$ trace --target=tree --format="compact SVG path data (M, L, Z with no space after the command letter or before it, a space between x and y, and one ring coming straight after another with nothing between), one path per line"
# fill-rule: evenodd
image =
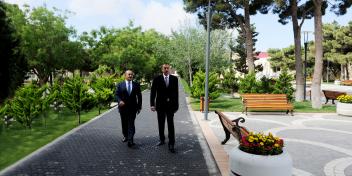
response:
M305 19L311 19L313 16L313 5L312 1L307 1L299 6L298 4L299 0L276 0L273 11L274 13L279 14L279 22L284 25L287 24L289 20L291 20L293 29L294 37L294 49L296 77L296 101L304 101L304 84L303 65L301 51L302 51L301 46L301 29L304 23Z
M286 94L289 101L293 101L293 96L294 90L291 83L294 79L293 76L288 73L288 69L284 67L284 68L281 73L279 77L274 86L274 89L272 93L279 94Z
M233 93L238 91L239 87L238 82L239 79L236 76L234 71L232 70L234 69L230 69L230 71L226 72L225 71L224 78L222 84L223 88L228 89L226 90L230 90L230 91L233 96Z
M255 73L254 72L250 72L242 78L240 79L239 86L239 92L242 93L258 93L259 91L259 84L261 84L256 81Z
M235 70L237 70L239 72L246 74L248 73L248 67L246 64L246 47L244 35L241 29L239 27L237 30L239 34L237 38L235 43L232 45L230 45L230 48L232 52L237 53L238 57L239 55L238 59L234 60ZM255 32L255 28L252 24L252 33L253 45L254 47L257 40L256 37L258 34L259 33ZM260 70L261 68L261 66L259 65L255 67L256 70Z
M82 123L81 122L81 113L83 110L87 110L92 108L95 104L95 100L92 94L88 92L89 87L84 83L82 78L80 76L76 75L74 77L66 80L62 88L62 96L65 107L69 109L73 112L77 114L78 120L78 124Z
M293 45L286 48L278 49L269 49L268 52L270 56L270 63L273 69L278 71L277 69L285 67L290 69L291 70L295 70L295 48Z
M315 40L315 61L313 77L312 84L312 107L316 109L320 109L322 106L321 97L320 99L321 88L321 84L323 61L323 42L322 19L322 15L323 15L325 11L324 6L327 2L326 1L318 0L312 0L314 4L314 24L315 30L314 34ZM336 0L334 5L333 3L332 8L337 15L342 15L346 13L347 12L347 8L349 8L352 4L350 0Z
M195 77L194 75L193 86L191 87L191 91L192 97L198 98L206 96L205 95L204 89L205 91L205 74L204 72L200 70L201 71L196 72ZM209 91L209 98L213 100L219 97L220 95L217 85L219 81L218 82L218 77L216 73L212 72L209 76L209 87L208 85Z
M108 107L109 107L110 104L114 99L115 86L113 80L112 76L105 76L97 79L92 85L92 87L95 93L94 94L95 100L96 100L99 111L99 115L101 110L102 109Z
M28 61L31 71L38 76L41 85L47 82L51 78L56 69L62 68L62 60L66 57L71 57L67 54L72 52L66 52L67 48L67 44L69 40L70 35L73 34L74 30L65 26L65 22L66 16L56 15L54 11L50 11L44 7L38 7L31 10L27 8L25 11L28 19L28 23L22 28L21 35L23 40L21 49L23 54L25 55ZM63 56L65 54L67 55Z
M189 84L192 88L193 75L195 71L200 69L204 59L204 44L205 40L204 33L201 29L188 26L190 25L184 25L177 31L173 31L170 40L170 56L169 56L179 73Z
M221 29L240 27L243 32L243 37L245 38L246 48L246 63L250 72L254 72L254 60L253 56L254 52L253 47L253 41L252 30L250 20L250 15L255 15L258 11L261 13L266 14L269 10L272 0L263 0L261 1L211 1L211 5L213 13L212 22L212 27L215 28L223 28ZM201 23L206 27L206 14L208 10L208 1L198 0L184 0L185 8L187 12L197 13Z
M0 83L1 81L0 90L0 104L9 96L14 95L14 90L21 85L25 77L27 69L27 64L23 56L18 52L20 43L20 39L18 35L14 24L11 18L11 11L10 13L11 8L16 8L2 1L0 1L0 56L1 60L0 71Z
M13 115L17 122L30 129L31 129L33 120L39 116L42 113L43 107L42 108L43 102L43 93L46 89L46 87L38 87L37 85L33 84L28 84L16 90L14 98L11 101L11 111Z
M324 54L324 60L330 61L329 68L333 72L335 77L338 77L342 79L349 80L352 76L352 70L349 69L352 63L352 36L348 35L352 32L352 21L346 26L341 26L336 23L338 22L334 22L329 24L325 24L323 27L323 36L324 38L323 45L325 53ZM341 68L336 68L337 63ZM341 76L337 75L340 72Z

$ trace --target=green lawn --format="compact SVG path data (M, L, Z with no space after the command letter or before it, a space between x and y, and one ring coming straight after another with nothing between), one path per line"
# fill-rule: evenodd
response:
M3 129L0 135L0 170L24 157L44 145L50 142L74 128L77 127L77 117L68 111L63 111L59 116L53 113L49 113L49 116L46 121L46 127L44 127L43 119L41 118L36 119L33 123L33 126L31 130L27 129L26 131L22 126L14 122L8 129ZM94 109L93 111L87 112L82 113L81 118L81 122L82 124L88 121L98 115L98 109ZM103 112L107 110L102 110Z
M211 111L217 110L225 112L242 112L242 104L241 99L235 98L229 98L221 97L219 98L214 100L210 102L209 109ZM312 112L321 113L335 113L336 111L336 106L334 105L323 105L323 108L318 110L319 109L315 109L311 108L311 102L305 101L307 102L294 102L294 112L301 112L314 113ZM198 111L200 108L200 100L192 98L191 99L191 105L192 109Z

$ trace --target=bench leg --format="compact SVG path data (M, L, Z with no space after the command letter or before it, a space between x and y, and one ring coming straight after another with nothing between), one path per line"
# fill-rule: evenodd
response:
M245 113L247 116L248 109L246 106Z
M230 132L229 131L224 129L225 133L225 138L221 143L222 145L226 144L226 143L230 138Z
M291 110L291 116L295 116L293 114L293 110Z
M222 122L221 118L219 114L219 119L222 125L223 129L225 133L225 138L221 143L222 145L226 144L226 143L230 138L230 133L223 123L223 120Z
M327 97L326 100L325 104L327 104L329 99Z
M334 102L334 99L332 99L332 104L336 104Z

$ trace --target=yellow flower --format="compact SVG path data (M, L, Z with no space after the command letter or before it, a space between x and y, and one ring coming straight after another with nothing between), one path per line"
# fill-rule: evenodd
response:
M260 145L263 146L265 144L262 142L260 142Z
M274 147L279 147L279 144L274 144Z

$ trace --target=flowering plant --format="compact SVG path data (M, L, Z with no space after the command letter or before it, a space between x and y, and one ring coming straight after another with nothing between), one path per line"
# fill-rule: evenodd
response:
M278 137L275 137L270 133L266 135L262 133L255 133L251 132L247 135L241 137L239 149L245 152L253 154L262 155L277 155L282 153L283 151L284 144L283 140Z
M341 95L337 97L337 100L339 100L339 102L344 103L348 103L352 104L352 95Z

